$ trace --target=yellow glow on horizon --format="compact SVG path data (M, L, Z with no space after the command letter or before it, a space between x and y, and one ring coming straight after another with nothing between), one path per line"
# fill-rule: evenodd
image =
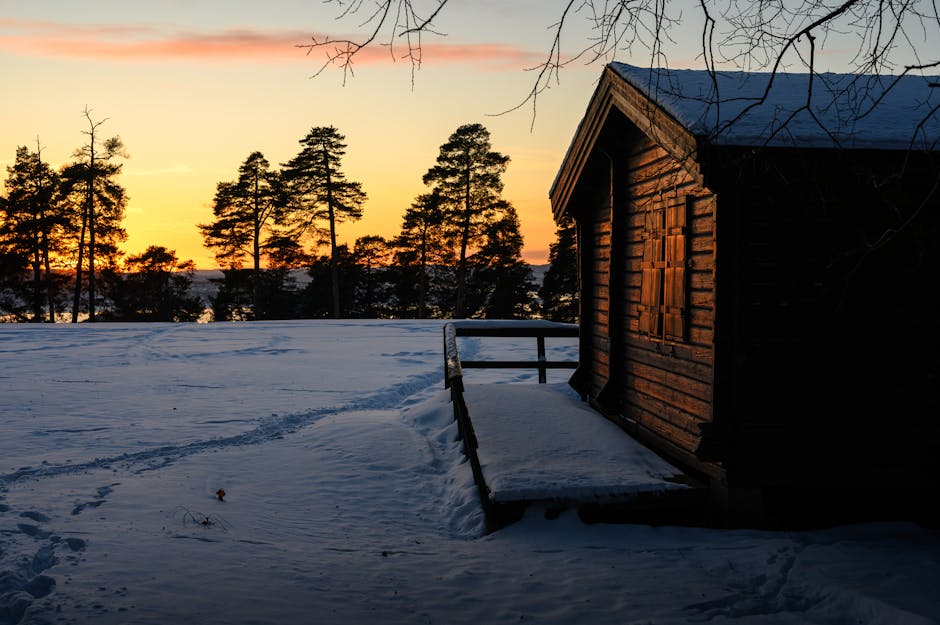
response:
M360 235L396 236L404 211L425 188L420 177L434 164L439 147L459 125L478 122L490 129L493 149L511 157L503 197L517 207L524 239L524 259L544 264L555 230L547 194L601 73L606 57L583 65L584 56L569 63L539 98L536 111L528 106L500 115L526 99L538 72L525 71L546 60L562 5L536 0L486 0L448 5L435 21L435 32L421 38L422 58L418 72L403 55L408 47L377 40L358 57L352 76L332 67L315 77L323 62L322 49L308 55L300 46L322 32L338 38L363 36L338 31L361 28L362 13L338 20L337 3L270 0L261 4L214 1L158 3L96 3L79 0L49 0L42 2L7 2L0 20L0 61L4 91L0 104L0 163L10 165L17 146L42 147L43 160L58 166L86 141L84 110L90 108L104 138L120 135L130 155L118 180L130 197L124 225L129 236L121 250L136 255L151 245L163 245L203 269L215 268L214 254L204 246L197 224L211 221L211 206L217 182L234 180L247 154L260 149L275 169L296 154L298 142L313 126L336 126L346 137L348 149L342 166L349 180L361 182L369 197L362 221L339 224L339 241L352 245ZM696 1L668 3L670 12L686 12L683 19L670 26L661 52L673 67L702 67L701 42L702 12ZM597 32L589 14L572 12L561 56L578 54ZM846 71L844 52L833 43L815 59L828 71ZM618 60L647 66L652 53L638 44L635 50L618 52ZM928 40L917 48L922 58L937 58L938 40ZM855 33L831 36L848 41Z
M593 66L566 70L561 83L539 101L534 131L530 108L494 116L520 102L531 87L532 74L523 71L541 61L545 37L496 36L477 18L456 12L444 26L465 32L424 41L424 64L414 76L409 62L394 60L387 47L377 46L361 56L354 76L344 81L339 69L312 78L322 61L295 47L324 27L342 27L332 8L315 3L278 10L228 4L224 13L202 4L163 9L133 4L112 7L106 14L85 3L55 2L13 6L0 20L0 60L8 88L0 102L0 161L12 162L17 146L42 144L44 160L57 166L70 160L72 152L85 143L88 123L81 112L88 106L95 121L103 121L99 137L121 136L129 156L118 179L130 198L123 224L129 236L121 248L127 255L138 254L151 245L163 245L205 270L217 267L213 251L205 248L197 224L212 221L211 206L217 183L234 180L247 154L259 149L275 169L297 154L299 140L314 126L335 126L346 136L347 150L342 167L349 180L361 182L368 196L362 221L338 224L338 241L352 246L357 237L377 234L389 239L398 234L404 213L416 196L427 191L420 178L434 163L440 147L461 124L480 122L490 130L493 149L511 157L503 195L519 211L526 261L543 264L555 233L547 193L602 68ZM494 6L498 13L518 11L523 19L533 19L529 9Z
M400 75L357 76L353 84L327 90L344 110L304 113L303 101L283 108L276 116L264 116L264 123L234 134L226 129L237 122L225 118L225 109L210 103L199 110L200 127L166 128L160 151L137 149L135 145L155 145L143 130L120 133L131 154L120 180L131 197L125 224L129 237L123 249L131 254L141 253L148 245L162 245L175 250L180 259L192 259L200 269L216 268L213 252L204 248L197 224L211 221L211 205L217 182L234 180L243 160L252 150L260 150L275 169L295 155L302 137L313 125L334 125L346 136L347 150L342 167L348 179L361 182L368 196L362 220L338 224L338 240L351 246L357 237L377 234L389 239L398 233L404 213L418 195L428 191L420 178L435 162L440 146L459 125L478 121L490 129L492 148L512 158L504 177L504 197L518 210L525 244L523 256L529 263L547 263L547 251L555 232L548 199L549 188L592 89L593 72L572 76L573 93L540 105L532 131L530 111L490 117L478 111L499 108L485 99L457 105L440 90L431 91L432 84L456 84L452 72L422 71L415 94ZM321 91L320 79L300 81L291 88L301 93ZM388 101L376 103L373 92L395 94ZM503 106L509 97L503 96L496 104Z
M205 248L197 224L212 221L211 205L216 182L234 179L237 167L228 176L214 180L199 176L184 166L167 168L163 171L135 172L127 163L127 172L119 178L130 196L124 222L129 237L121 248L129 255L140 253L150 245L161 245L176 251L180 260L193 260L199 269L215 269L216 265L213 251ZM337 227L339 241L352 247L356 238L374 233L390 239L398 233L404 213L418 195L427 191L420 176L435 163L432 159L425 163L415 163L415 174L410 180L395 176L395 172L380 171L372 172L369 178L349 178L361 181L369 196L364 208L364 216L360 221L339 223ZM504 179L504 197L513 203L519 213L525 242L524 259L533 264L547 263L548 244L554 240L555 226L551 219L547 187L542 184L545 171L553 173L551 163L531 163L524 159L513 158Z

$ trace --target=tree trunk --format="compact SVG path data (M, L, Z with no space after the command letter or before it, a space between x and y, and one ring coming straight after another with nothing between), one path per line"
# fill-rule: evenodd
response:
M88 321L95 322L95 237L94 208L93 191L92 198L89 203L89 253L88 296L89 316Z
M256 174L254 182L254 199L253 248L252 298L252 303L253 315L255 319L259 319L258 310L260 271L260 238L261 234L260 203L259 197L260 189L260 182Z
M43 310L42 299L41 294L42 290L41 273L41 261L39 241L36 241L34 246L32 263L33 269L33 322L38 323L42 322Z
M338 319L341 314L339 280L339 274L335 228L335 216L332 201L329 202L329 216L331 243L331 257L330 261L332 306L333 318Z
M55 323L55 295L49 255L49 231L44 229L43 234L42 254L45 272L46 288L46 297L49 317L48 322ZM45 223L45 218L42 222Z
M87 206L89 237L89 277L88 296L89 316L88 321L95 322L95 233L96 229L95 224L94 206L95 180L95 146L94 127L90 135L90 153L88 179L87 200Z
M457 270L457 297L455 309L454 318L459 319L465 318L466 278L466 253L469 241L471 218L471 202L470 198L471 188L471 173L468 167L465 175L464 220L462 227L460 253Z
M336 237L334 203L329 154L324 145L323 151L326 176L326 183L328 214L330 231L331 249L330 265L331 277L332 312L334 320L340 318L341 311L340 302L339 277Z
M50 248L49 244L50 228L42 202L40 202L39 211L41 243L40 247L45 274L45 293L49 316L48 322L55 323L55 312L54 291L50 261ZM43 197L44 181L41 156L42 150L37 136L37 169L39 176L37 183L37 197Z
M465 226L461 241L461 246L456 275L457 287L456 303L454 315L454 319L465 319L466 279L466 252L469 236L469 226Z
M426 314L426 300L427 278L427 236L426 231L422 233L422 238L420 260L419 288L418 311L418 319L424 319Z
M78 257L75 275L75 285L72 314L72 323L76 323L78 320L82 282L84 242L87 226L87 210L82 210L82 219L79 242L78 243Z

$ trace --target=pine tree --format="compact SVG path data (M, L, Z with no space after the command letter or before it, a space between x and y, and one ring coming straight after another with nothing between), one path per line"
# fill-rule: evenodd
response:
M345 137L334 127L314 127L300 142L302 148L296 156L283 166L285 178L289 185L292 215L295 231L300 235L318 232L318 222L327 220L330 251L330 268L332 315L335 319L341 317L340 280L340 261L336 233L336 224L346 221L360 219L367 196L360 183L347 180L342 170L342 158L345 154Z
M162 246L150 246L142 254L127 257L124 262L126 275L117 277L111 291L113 306L111 319L117 321L173 322L198 320L205 306L200 298L190 294L195 266L191 260L180 262L174 251Z
M531 269L521 256L523 242L517 213L510 203L503 202L499 205L497 216L485 226L481 234L480 250L469 259L472 269L467 298L469 316L480 316L493 319L527 318L531 316L536 304L534 293L536 286L532 278Z
M542 316L548 320L563 322L577 322L579 317L579 291L577 245L577 228L574 221L567 217L559 225L556 231L556 241L550 244L549 253L550 266L544 277L539 293Z
M439 194L447 211L449 225L453 230L457 243L458 254L456 272L456 298L454 317L459 319L466 316L466 292L469 254L474 240L490 221L500 204L503 185L501 178L509 161L508 157L492 150L489 131L480 124L468 124L459 127L440 148L437 164L424 175L423 181Z
M216 292L209 297L213 321L245 321L254 319L255 311L253 299L258 281L254 270L230 267L222 270L223 277L209 279L213 284L217 285Z
M96 266L116 267L118 252L117 244L126 239L126 233L121 225L128 198L125 189L114 179L121 173L122 165L112 161L118 157L126 157L122 140L116 136L99 143L98 130L106 120L94 121L87 107L84 114L89 124L89 130L82 133L89 136L88 144L75 151L73 162L65 166L60 173L62 181L62 194L79 224L78 237L75 247L76 265L72 317L73 323L78 321L85 264L87 262L88 321L95 321L97 303Z
M369 235L357 238L353 251L354 262L359 266L360 279L355 291L355 305L363 318L377 318L387 316L390 288L387 277L387 270L391 255L391 251L387 240L377 235Z
M399 271L399 294L403 296L405 283L416 285L416 317L422 319L427 316L428 308L429 278L433 268L453 264L453 253L446 239L444 230L446 215L440 193L432 192L419 196L405 213L400 233L395 242L397 249L395 263ZM410 276L409 268L416 269L416 276Z
M19 321L28 319L28 313L20 295L23 291L23 278L27 274L28 260L26 256L14 246L10 244L10 228L5 216L5 210L0 210L0 321L11 319ZM0 196L0 208L4 207L7 198Z
M333 256L321 256L312 263L308 271L310 280L302 292L301 316L305 318L330 318L334 312L333 285L339 283L342 287L339 292L341 310L348 312L349 316L358 317L360 312L355 308L354 290L360 279L361 269L356 263L346 244L341 244L336 247L335 261ZM333 279L334 268L339 273L339 282Z
M49 322L55 322L59 282L58 276L52 272L51 257L62 248L69 220L63 213L58 197L59 177L52 167L41 160L41 151L31 152L23 145L16 149L16 157L13 165L7 167L8 177L5 184L7 198L3 205L4 219L4 239L7 249L22 255L28 261L32 276L29 292L23 295L30 303L33 321L42 321L46 314Z
M286 202L280 173L270 169L270 164L260 151L251 153L240 167L238 179L234 182L224 182L218 183L213 205L214 221L208 224L199 224L205 246L216 249L216 258L221 266L230 269L239 269L246 258L250 259L252 266L251 305L256 308L260 305L260 293L262 277L262 257L267 256L278 256L282 248L292 245L292 237L286 237L278 228L286 219Z

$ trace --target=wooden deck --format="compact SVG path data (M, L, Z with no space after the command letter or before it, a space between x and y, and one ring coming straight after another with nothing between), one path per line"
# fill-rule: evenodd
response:
M578 337L578 326L538 321L473 322L465 320L444 325L444 364L445 384L450 390L462 441L472 469L489 528L495 530L518 519L531 504L543 504L548 515L573 506L585 521L698 524L696 518L705 510L706 488L646 447L579 398L567 385L547 385L545 373L547 368L572 368L575 363L546 360L545 337ZM537 339L537 359L533 361L460 361L457 336L496 337L528 337ZM471 365L475 368L538 368L538 383L464 385L462 367Z
M654 523L677 522L680 516L687 517L690 509L699 508L706 493L682 472L645 447L567 390L554 385L530 384L465 385L464 397L480 467L479 486L493 529L501 527L518 519L526 508L534 504L542 505L549 512L575 507L585 520Z

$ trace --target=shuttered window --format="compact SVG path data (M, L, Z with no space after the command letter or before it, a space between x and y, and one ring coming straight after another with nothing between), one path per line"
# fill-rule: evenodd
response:
M687 288L686 282L688 253L687 255L686 231L688 208L688 196L672 196L662 198L652 204L646 212L645 224L640 301L638 308L638 329L640 333L659 338L684 342L688 323Z

